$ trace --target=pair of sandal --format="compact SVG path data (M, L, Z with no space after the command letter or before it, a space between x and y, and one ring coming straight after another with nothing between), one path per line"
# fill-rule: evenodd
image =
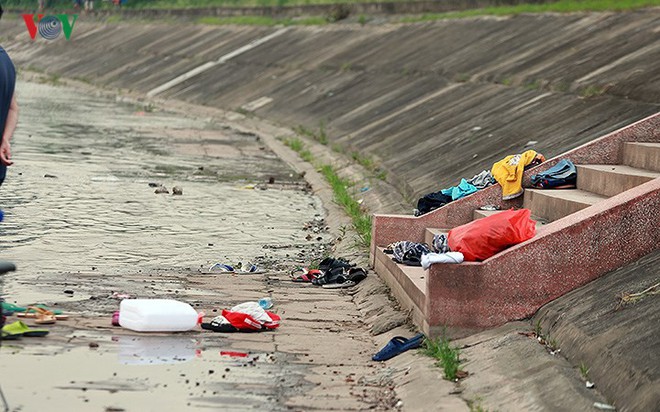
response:
M260 274L265 272L259 269L256 265L249 262L242 262L244 261L238 263L238 265L234 266L228 264L218 263L211 265L207 273L224 273L247 274Z
M16 314L18 317L27 318L35 318L34 322L37 324L54 324L58 320L68 320L68 315L61 314L57 314L50 310L37 306L29 306L25 312L20 312Z
M330 289L346 288L354 286L366 278L367 272L362 268L354 267L348 268L342 267L344 268L336 268L332 270L323 277L316 279L311 283L322 286L323 288Z

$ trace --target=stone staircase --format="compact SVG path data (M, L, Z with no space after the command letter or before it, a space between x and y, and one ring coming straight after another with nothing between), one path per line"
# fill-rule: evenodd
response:
M660 247L660 112L548 161L526 172L523 181L526 186L531 175L547 169L566 157L575 163L578 171L577 188L548 190L526 189L523 197L510 201L501 201L501 186L495 185L420 217L384 215L374 215L371 261L376 271L385 281L402 306L410 310L414 322L427 334L436 335L447 327L456 336L533 315L542 305L614 269L631 262ZM381 250L388 244L400 240L409 240L431 244L434 235L470 221L500 212L478 210L484 204L495 204L504 209L524 207L531 210L533 219L537 220L537 233L534 238L505 250L483 262L466 262L459 265L435 264L429 270L397 264Z

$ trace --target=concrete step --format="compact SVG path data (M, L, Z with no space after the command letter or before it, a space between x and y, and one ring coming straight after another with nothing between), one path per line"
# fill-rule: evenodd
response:
M383 252L383 248L377 248L375 255L374 269L385 283L389 286L391 292L405 310L411 312L412 320L418 325L423 325L425 319L426 289L426 276L429 274L421 267L415 267L398 264L392 260L392 256Z
M502 212L502 210L491 211L487 211L476 209L473 213L473 219L476 220L481 218L490 216L494 214ZM537 230L542 226L549 223L547 219L532 215L531 218L536 221L536 228Z
M549 189L545 190L537 189L526 189L524 196L523 207L531 210L533 216L537 216L551 222L576 212L601 201L608 197L601 195L578 189Z
M660 172L637 168L625 165L575 165L578 171L577 178L577 188L583 190L610 197L626 191L653 179L660 177Z
M428 245L432 247L433 239L436 234L443 233L447 234L451 229L449 228L427 228L425 232L425 238L424 242Z
M623 146L623 163L630 166L643 169L655 171L660 171L660 143L640 142L626 142Z

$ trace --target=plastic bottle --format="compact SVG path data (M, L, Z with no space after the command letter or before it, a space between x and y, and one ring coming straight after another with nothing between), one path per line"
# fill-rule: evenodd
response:
M119 324L123 327L136 331L143 332L175 332L191 330L197 325L198 319L198 314L193 307L186 303L174 300L162 299L123 299L120 304Z
M268 297L263 298L259 299L258 304L259 302L259 306L265 310L272 308L273 306L272 298Z

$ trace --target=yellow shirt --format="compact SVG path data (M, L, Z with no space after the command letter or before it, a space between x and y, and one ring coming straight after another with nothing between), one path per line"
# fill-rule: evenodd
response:
M522 176L524 171L524 167L531 163L537 154L534 150L529 150L521 154L511 155L506 157L502 160L494 164L490 172L493 176L502 187L502 194L504 201L518 197L523 193L522 182Z

